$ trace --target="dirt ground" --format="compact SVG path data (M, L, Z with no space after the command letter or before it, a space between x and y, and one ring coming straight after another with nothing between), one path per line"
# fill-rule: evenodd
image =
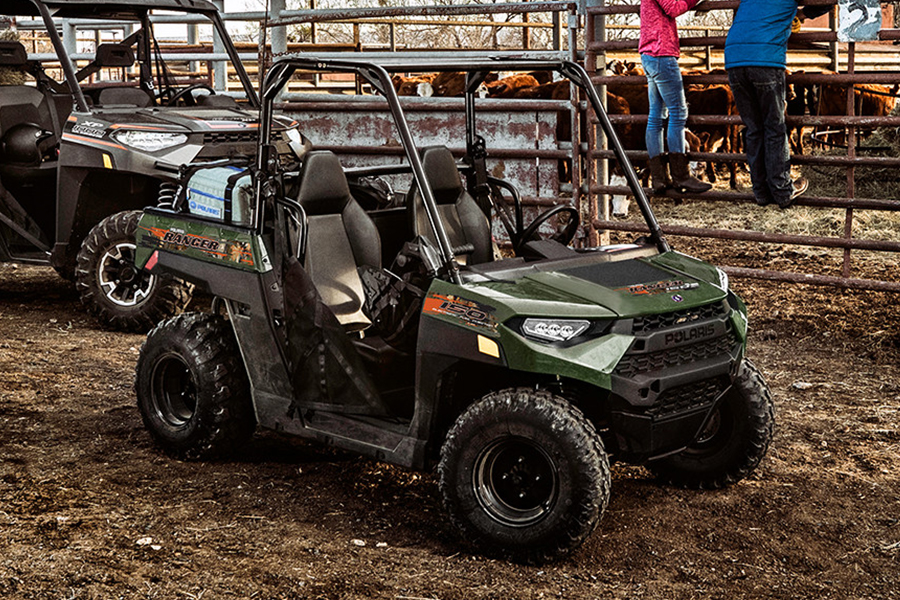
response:
M896 367L900 336L900 295L743 281L732 282L751 307L751 355L767 377L777 403L777 433L771 450L754 476L725 491L699 492L660 487L643 468L615 466L611 502L598 530L570 560L533 568L474 555L454 534L442 512L434 478L262 432L232 460L212 463L178 462L157 451L141 424L131 384L141 336L102 331L80 310L74 290L47 268L0 265L0 597L7 599L220 598L426 599L667 598L900 599L900 373Z

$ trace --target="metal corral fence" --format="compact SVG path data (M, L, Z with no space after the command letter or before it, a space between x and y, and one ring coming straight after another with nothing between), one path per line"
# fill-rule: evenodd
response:
M818 72L788 73L788 84L845 84L847 88L846 114L830 116L808 115L788 116L788 126L807 126L847 130L846 156L792 155L792 165L843 167L846 171L846 195L838 197L799 197L796 205L844 209L843 237L831 237L782 234L743 230L728 230L662 225L667 233L686 236L843 249L842 274L835 276L732 267L725 269L736 276L831 285L848 288L900 291L900 282L851 277L851 250L900 252L900 241L858 239L853 236L854 210L900 211L900 200L857 198L857 168L862 167L900 167L900 157L860 156L857 150L858 128L900 127L900 117L857 115L853 84L875 83L893 86L900 84L900 55L891 41L900 39L900 29L882 28L878 38L888 45L847 43L838 44L834 11L831 12L828 30L793 33L790 39L788 69L809 68L811 63L842 72ZM603 69L611 52L635 51L639 40L606 40L605 21L608 15L638 13L639 6L598 0L587 11L585 34L586 64L597 75L592 79L599 86L615 83L646 84L644 76L605 76ZM681 37L682 46L689 58L700 53L711 68L723 67L724 36ZM595 181L605 182L591 187L592 192L600 195L629 193L627 188L608 185L610 151L591 152L588 162L596 172ZM646 231L639 225L610 219L608 204L593 203L591 217L594 239L606 231ZM687 126L720 125L740 125L739 116L716 116L691 114ZM752 194L714 190L701 195L704 200L738 203L754 203ZM693 160L744 163L744 154L733 153L691 153ZM727 73L684 75L685 84L728 84ZM719 11L737 9L739 0L709 0L703 4L706 10ZM646 123L646 115L610 115L614 123ZM802 5L836 5L835 0L803 0ZM647 158L646 152L632 151L630 157L638 160ZM867 71L857 71L857 61L861 56ZM809 49L813 43L825 44L825 48ZM808 60L812 52L819 60Z
M324 57L351 51L360 57L385 59L389 52L403 52L404 62L417 53L433 55L435 50L398 47L395 40L395 28L411 25L509 27L522 28L521 56L583 60L598 86L616 83L646 84L643 76L608 76L603 69L610 58L638 60L636 27L607 23L609 15L638 14L640 3L591 0L461 5L318 9L285 10L285 0L271 0L271 12L223 13L225 21L254 22L268 29L268 43L239 43L241 58L252 74L259 74L259 65L284 54L313 52ZM789 84L848 83L846 116L790 115L788 125L848 129L847 153L843 156L794 155L793 164L845 167L847 174L846 195L838 197L802 197L797 204L845 210L843 237L822 237L676 226L664 226L665 232L678 235L843 249L843 265L840 277L742 268L728 268L733 275L871 289L900 291L900 282L851 278L851 250L900 251L900 242L857 239L852 236L854 210L898 211L900 200L856 198L856 169L861 166L900 167L900 158L859 156L856 150L857 128L900 127L900 117L854 115L853 83L900 84L900 55L893 46L838 44L834 10L827 28L796 33L792 36L787 67L804 72L788 74ZM581 129L585 105L574 98L570 101L486 100L497 104L488 121L490 167L522 189L526 206L538 207L573 201L589 223L579 243L594 245L606 239L609 231L642 231L640 225L610 219L609 194L628 194L628 188L608 185L612 151L593 151L597 123ZM309 137L320 147L341 151L346 165L355 166L400 161L400 149L374 133L388 117L383 104L302 92L341 91L316 81L285 96L283 109L304 119ZM201 44L192 16L154 15L155 23L188 23L186 45L162 47L167 60L184 62L189 71L200 70L220 90L227 90L229 78L222 61L227 58L219 44ZM445 133L461 128L462 98L411 98L403 100L422 145L449 143ZM721 69L725 30L684 27L682 31L682 68ZM351 23L355 34L352 44L318 44L316 26L325 23ZM76 31L91 31L100 42L99 30L111 30L109 22L71 21L63 25L64 36L75 53ZM365 47L358 34L361 26L381 26L389 28L389 44L379 47ZM688 126L740 125L738 116L691 114ZM704 200L738 203L754 202L751 194L713 190L702 195ZM310 24L311 44L288 44L286 25ZM724 163L744 163L743 153L691 153L691 159ZM533 50L528 32L535 28L551 28L551 50ZM535 137L525 140L510 136L503 126L524 121L535 123ZM685 75L685 84L728 84L724 72ZM329 143L335 133L349 127L357 133L354 147ZM738 7L739 0L706 0L705 11L729 11ZM610 115L614 124L646 123L646 115ZM567 118L571 126L570 139L559 139L552 124ZM473 18L490 14L519 15L519 21L489 21ZM454 58L483 57L491 51L453 50ZM882 29L878 35L882 41L900 40L900 29ZM556 175L559 162L567 163L567 178L562 182ZM836 5L835 0L803 0L803 5ZM646 159L646 151L630 151L632 160ZM550 22L529 17L538 13L550 14ZM91 60L91 53L75 54L76 60ZM607 33L615 28L620 39L608 39ZM454 154L460 155L464 148L453 145ZM121 26L124 36L130 31L127 24ZM224 0L212 0L222 9Z

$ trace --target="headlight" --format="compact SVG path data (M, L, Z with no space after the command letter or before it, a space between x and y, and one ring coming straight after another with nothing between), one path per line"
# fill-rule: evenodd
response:
M722 269L717 267L716 269L718 274L719 280L719 287L724 291L728 291L729 287L729 279L727 273Z
M180 133L172 133L130 130L122 130L113 134L112 138L125 145L146 152L155 152L183 144L187 142L187 135Z
M585 320L553 319L527 318L522 325L522 331L526 336L534 338L541 341L552 342L563 342L568 341L584 333L590 326L590 322Z

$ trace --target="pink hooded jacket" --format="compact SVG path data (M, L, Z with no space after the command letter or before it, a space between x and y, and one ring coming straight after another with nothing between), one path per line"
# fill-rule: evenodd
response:
M663 56L680 57L680 46L675 18L683 14L694 7L700 0L641 0L640 9L640 32L639 53L656 57Z

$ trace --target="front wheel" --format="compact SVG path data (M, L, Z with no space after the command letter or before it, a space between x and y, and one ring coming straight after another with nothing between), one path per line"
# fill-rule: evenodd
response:
M564 556L580 546L596 527L608 502L610 486L609 462L599 435L579 410L563 399L544 391L521 388L504 390L487 395L464 411L451 429L442 448L438 470L440 490L450 519L466 539L487 550L527 562L539 562Z
M753 363L746 358L739 368L738 374L730 390L715 408L695 441L681 452L650 463L648 467L660 480L680 487L700 489L718 489L734 483L748 476L758 465L766 453L774 433L774 405L766 383Z
M104 326L123 331L145 332L163 319L179 313L186 307L191 298L192 286L167 274L155 275L135 268L136 234L141 211L126 211L109 216L96 225L84 240L76 261L75 281L83 304Z
M148 336L141 350L137 365L135 387L139 410L145 426L158 446L173 456L192 459L217 457L235 448L252 435L256 424L246 372L230 323L218 315L187 313L160 323Z

